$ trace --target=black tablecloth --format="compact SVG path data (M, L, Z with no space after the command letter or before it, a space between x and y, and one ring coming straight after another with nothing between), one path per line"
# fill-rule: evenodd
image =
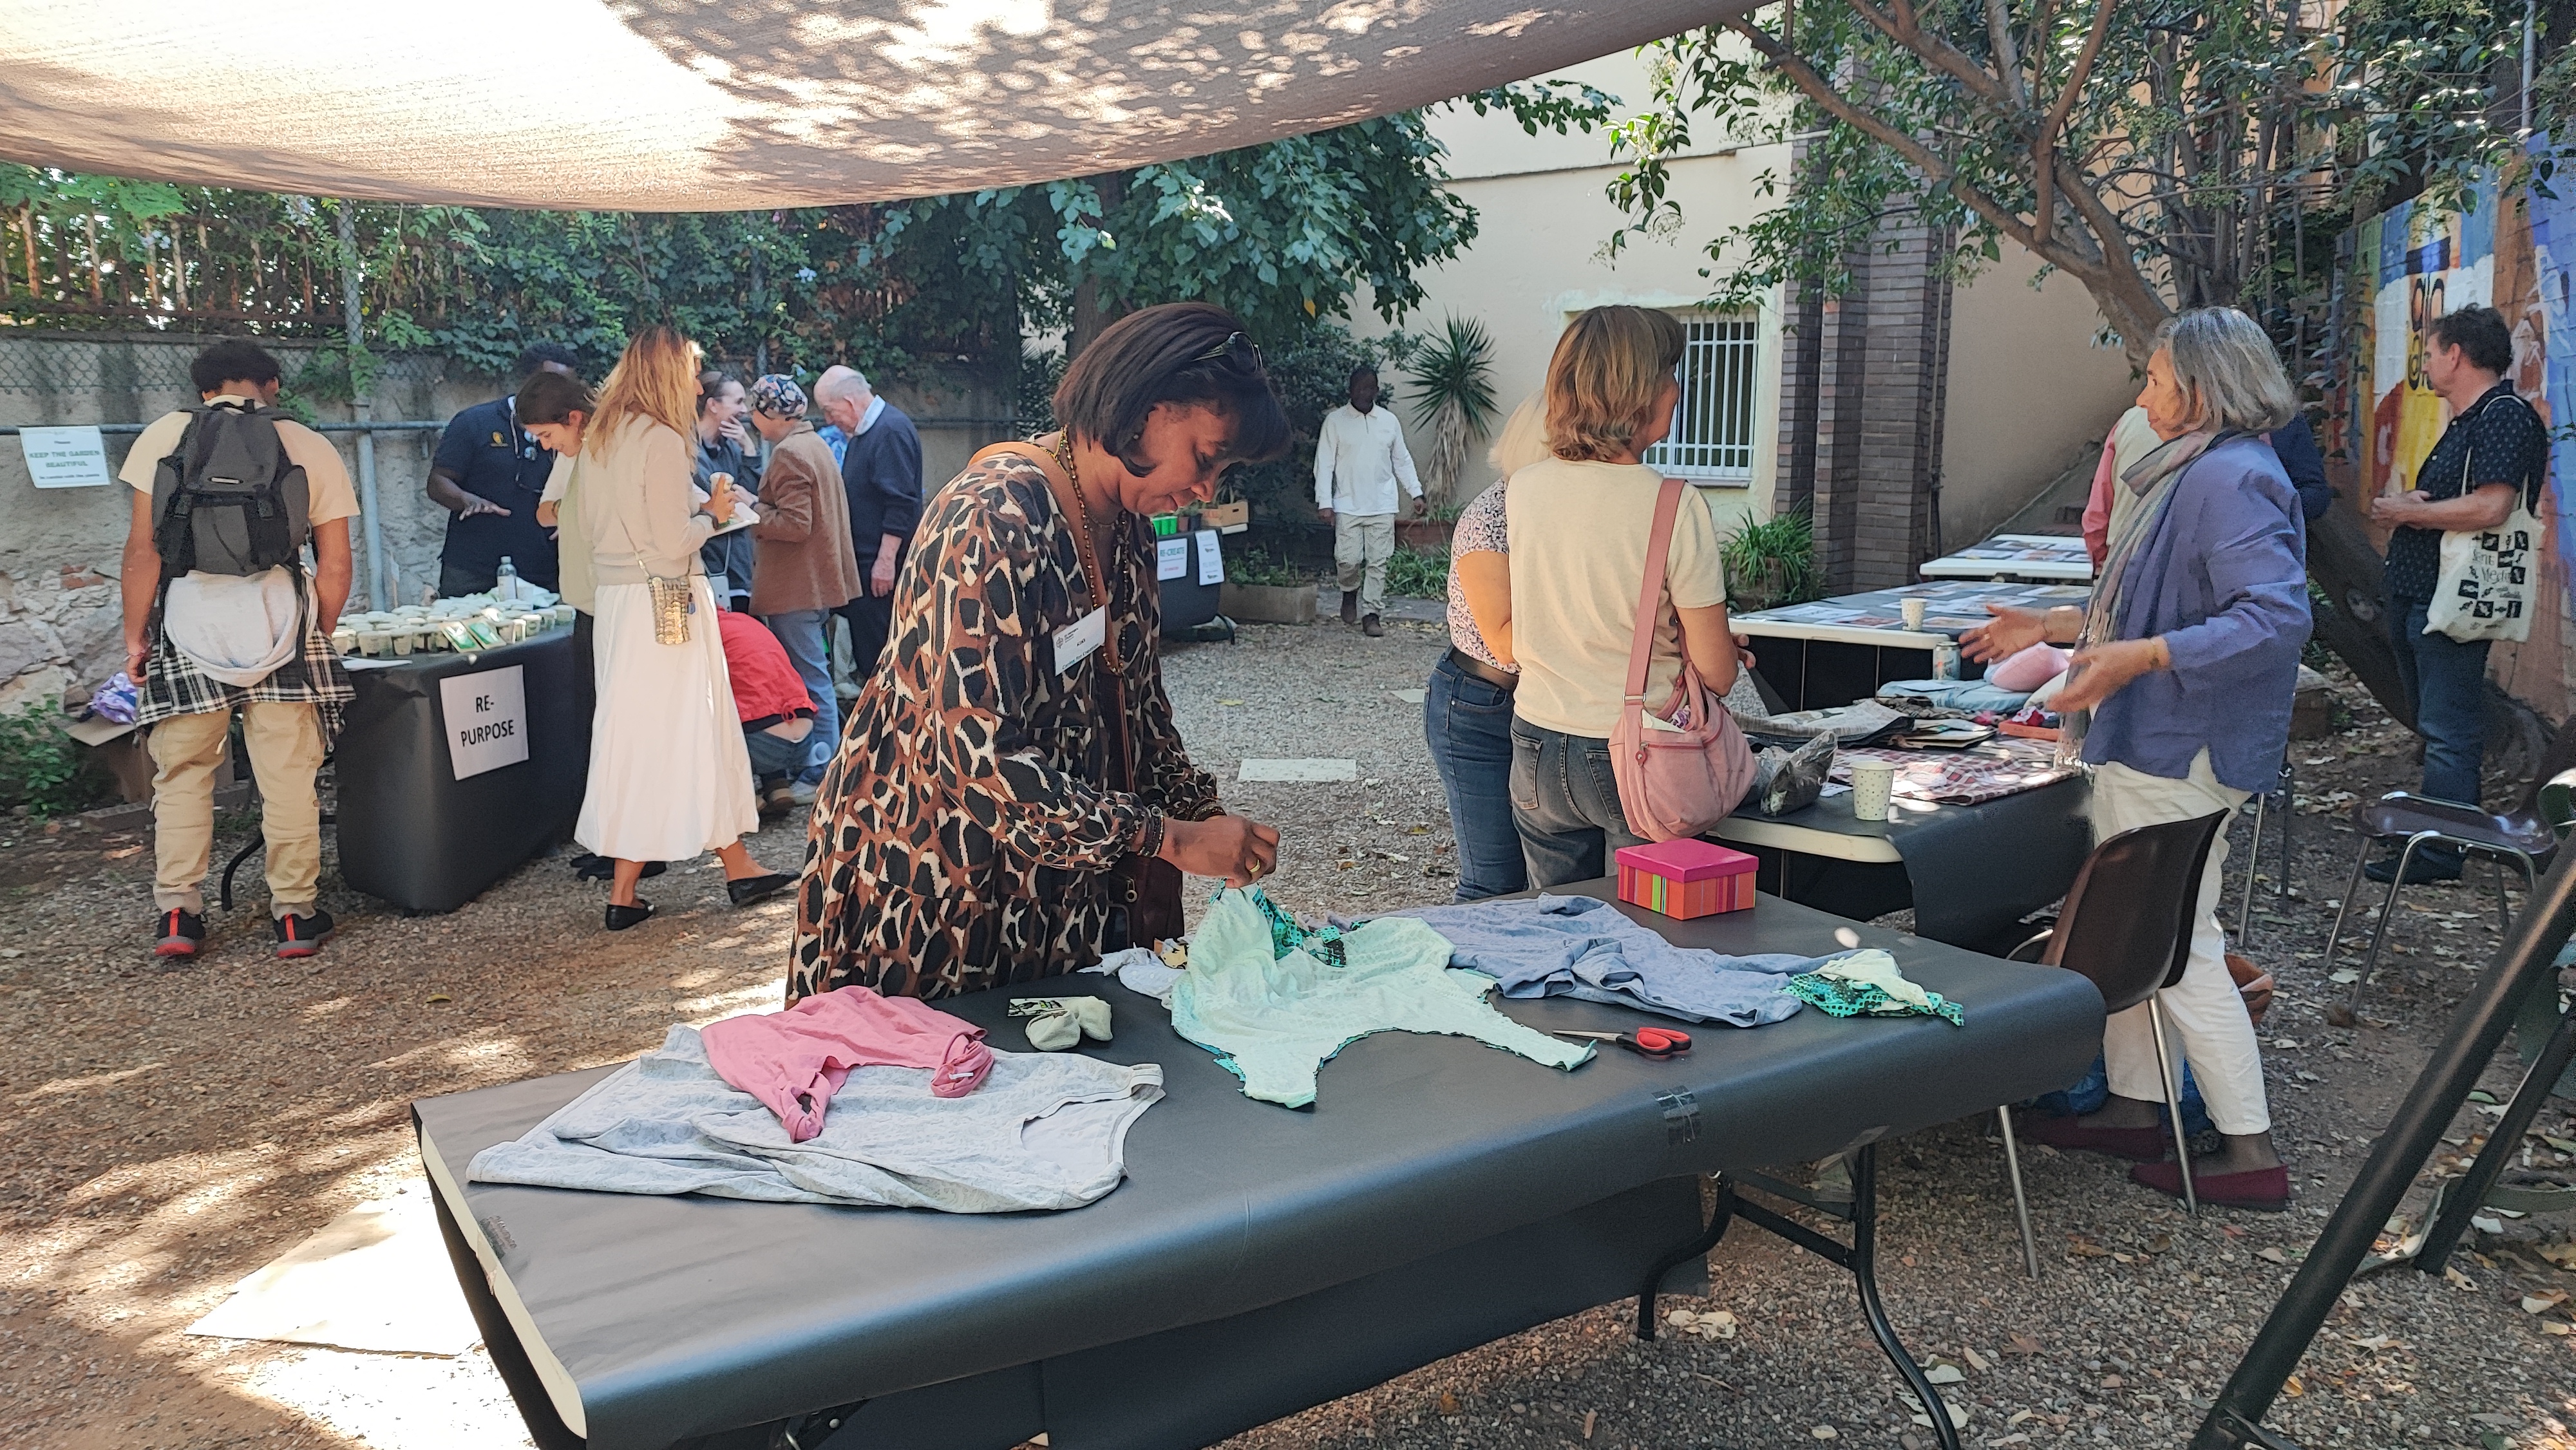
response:
M526 860L569 837L586 785L593 696L588 655L567 627L526 642L474 653L420 655L396 666L351 670L356 697L334 755L337 835L342 875L352 887L410 910L447 912L465 903ZM455 777L445 732L440 681L516 665L524 670L528 759L458 781Z
M2007 951L2022 918L2062 898L2090 849L2089 782L2080 776L1987 802L1921 811L1900 805L1886 822L1863 822L1854 817L1850 791L1830 796L1780 819L1782 824L1839 836L1884 838L1902 859L1900 863L1857 862L1767 846L1739 845L1762 861L1758 884L1799 902L1854 919L1866 919L1912 907L1918 935L1975 950Z
M651 1447L871 1397L870 1414L970 1402L997 1416L984 1435L1052 1432L1059 1448L1195 1446L1512 1330L1634 1291L1640 1265L1694 1236L1698 1172L1800 1161L2065 1086L2099 1050L2102 1001L2081 977L1849 925L1827 914L1765 897L1756 910L1686 923L1619 908L1679 942L1732 952L1836 950L1838 929L1893 951L1910 977L1964 1004L1965 1028L1930 1019L1836 1020L1814 1010L1760 1030L1700 1029L1692 1056L1654 1063L1615 1050L1566 1073L1466 1040L1387 1032L1355 1042L1322 1068L1315 1107L1295 1112L1248 1100L1208 1053L1176 1037L1161 1006L1095 976L1049 979L1046 994L1096 993L1115 1003L1116 1040L1093 1050L1107 1061L1161 1063L1168 1091L1127 1137L1128 1182L1082 1211L994 1217L625 1196L463 1182L474 1152L524 1131L596 1078L572 1073L416 1103L424 1154L464 1208L456 1215L551 1357L571 1374L591 1447ZM1509 1015L1544 1028L1634 1026L1636 1013L1558 1000L1503 1004ZM1015 1048L1005 989L940 1003ZM1516 1235L1530 1235L1560 1290L1522 1292ZM552 1408L522 1390L542 1445ZM889 1444L951 1444L905 1431ZM1607 881L1570 889L1610 898Z

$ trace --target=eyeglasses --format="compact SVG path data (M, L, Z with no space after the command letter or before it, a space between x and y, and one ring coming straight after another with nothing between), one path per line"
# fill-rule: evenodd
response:
M1239 370L1254 375L1263 374L1264 364L1260 350L1245 333L1237 331L1192 359L1193 363L1222 361Z

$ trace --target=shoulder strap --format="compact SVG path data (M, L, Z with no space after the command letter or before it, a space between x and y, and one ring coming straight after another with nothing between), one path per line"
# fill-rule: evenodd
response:
M1624 697L1630 704L1642 703L1649 671L1653 634L1659 620L1670 543L1685 485L1679 478L1663 479L1648 543L1636 615Z

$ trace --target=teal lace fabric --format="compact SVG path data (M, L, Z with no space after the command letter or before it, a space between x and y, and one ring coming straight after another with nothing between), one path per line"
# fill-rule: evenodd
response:
M1290 912L1271 901L1259 887L1253 887L1246 894L1268 922L1274 959L1284 958L1294 951L1302 949L1326 966L1345 969L1347 962L1343 928L1332 925L1312 930L1301 926Z
M1957 1027L1964 1024L1961 1006L1895 975L1891 963L1883 978L1879 972L1837 970L1855 958L1846 958L1817 971L1789 977L1782 989L1833 1017L1922 1015L1939 1017ZM1895 992L1880 983L1886 978L1894 978ZM1883 954L1857 953L1856 958Z

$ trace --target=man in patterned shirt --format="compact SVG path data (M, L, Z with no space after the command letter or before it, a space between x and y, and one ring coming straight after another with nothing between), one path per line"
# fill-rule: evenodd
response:
M2480 801L2488 640L2462 642L2425 628L2440 569L2442 535L2490 529L2506 520L2518 499L2536 511L2546 471L2548 435L2537 414L2504 377L2514 364L2510 330L2495 308L2471 306L2435 319L2424 332L2427 378L2454 415L2407 491L2374 499L2371 517L2392 529L2386 559L2387 616L2401 674L2424 745L2422 794L2477 806ZM2463 868L2459 850L2438 843L2418 850L2408 869L2409 882L2458 879ZM2395 854L2368 867L2369 878L2386 883L2395 876Z

